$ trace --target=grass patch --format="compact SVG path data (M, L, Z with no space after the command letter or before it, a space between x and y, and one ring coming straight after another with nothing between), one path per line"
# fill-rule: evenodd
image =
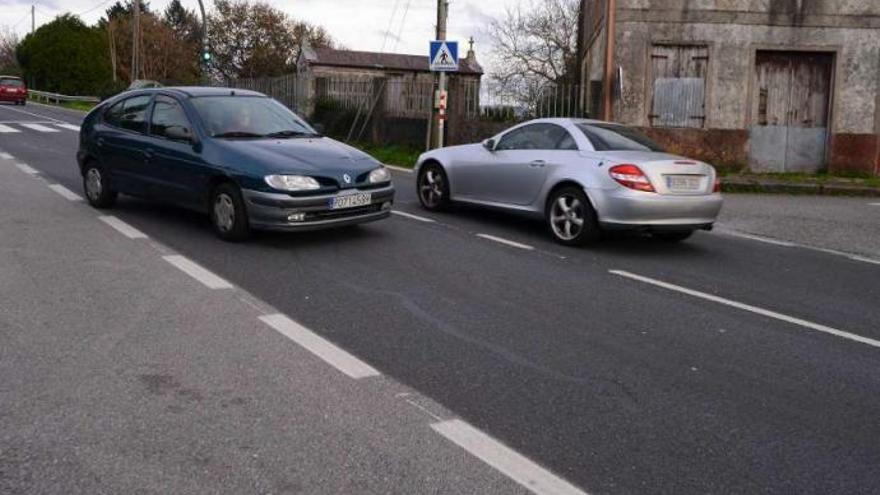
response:
M850 172L843 171L834 173L824 172L813 174L798 172L780 173L728 174L727 177L739 177L753 179L766 179L781 182L796 184L833 184L852 185L874 187L880 187L880 178L863 172Z
M42 101L32 98L31 101L33 101L44 104L86 112L90 111L93 108L98 104L91 102L73 101L68 101L57 103L48 102Z
M415 148L401 145L379 145L368 143L359 142L357 143L352 143L354 146L371 155L383 163L408 168L413 168L419 156L423 151Z

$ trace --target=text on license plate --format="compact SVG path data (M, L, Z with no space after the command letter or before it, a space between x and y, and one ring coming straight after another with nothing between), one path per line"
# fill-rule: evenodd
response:
M334 197L329 200L329 209L339 209L350 208L369 205L371 202L371 193L360 193Z
M667 186L670 190L677 191L695 191L700 190L702 183L702 177L698 176L666 176Z

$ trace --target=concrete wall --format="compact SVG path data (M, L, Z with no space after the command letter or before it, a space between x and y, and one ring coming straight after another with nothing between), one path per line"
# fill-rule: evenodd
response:
M828 51L835 54L831 118L830 163L833 168L880 172L880 147L877 137L880 132L880 0L618 0L616 61L624 70L623 92L615 108L616 120L638 126L649 126L651 46L656 43L695 43L709 46L709 71L707 81L705 130L712 131L717 145L718 131L742 131L752 124L751 107L755 51L760 50ZM585 79L600 80L604 54L600 36L593 45L586 48L587 55ZM693 131L681 131L689 136L685 141L695 143L704 139L693 139ZM741 142L743 133L732 133L731 139ZM659 131L655 133L669 138L669 131ZM743 155L747 155L748 143L746 139Z

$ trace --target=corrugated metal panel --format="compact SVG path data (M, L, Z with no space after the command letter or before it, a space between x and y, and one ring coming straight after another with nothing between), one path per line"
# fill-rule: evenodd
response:
M651 63L653 82L653 102L650 117L653 127L680 127L703 128L705 120L705 82L708 66L708 50L707 46L691 45L655 45L652 50Z

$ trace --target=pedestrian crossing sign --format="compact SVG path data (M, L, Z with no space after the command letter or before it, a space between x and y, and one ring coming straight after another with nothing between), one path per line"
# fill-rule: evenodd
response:
M430 41L429 63L431 71L452 72L458 71L458 42L454 41L442 41Z

